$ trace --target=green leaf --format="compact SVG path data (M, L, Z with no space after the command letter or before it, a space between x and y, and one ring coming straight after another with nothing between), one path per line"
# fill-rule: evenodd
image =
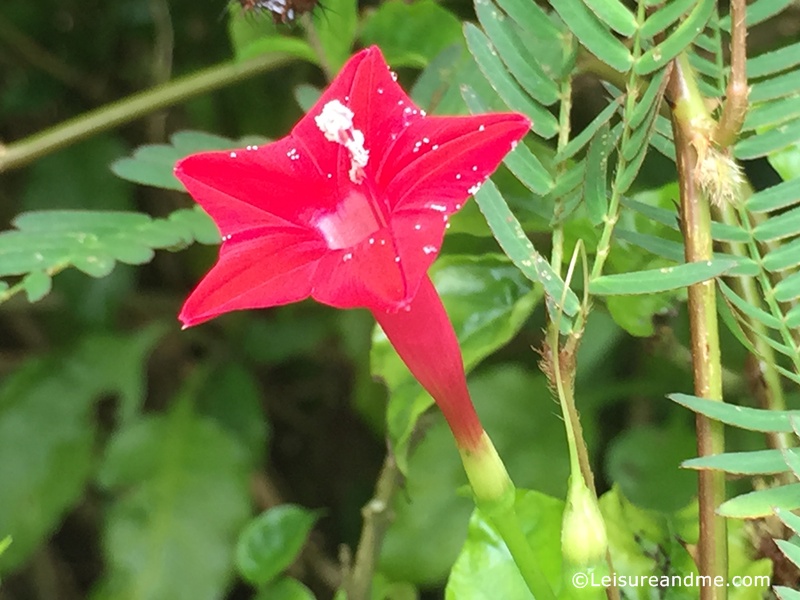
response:
M584 2L599 19L615 31L625 37L632 37L636 32L638 28L638 24L634 16L631 12L623 3L618 0L584 0Z
M800 567L800 546L787 540L775 539L775 543L786 556L793 563L798 567Z
M163 330L149 328L130 336L90 336L60 354L28 362L18 371L5 377L0 393L0 484L0 533L12 535L15 543L0 556L0 573L7 572L22 564L58 525L64 513L79 500L94 466L93 452L97 425L93 410L95 401L105 394L119 395L120 405L142 401L145 358Z
M705 27L714 12L716 5L715 0L698 0L697 4L679 26L662 42L646 51L636 62L635 70L638 75L645 75L665 66L689 45Z
M481 600L489 598L533 599L502 539L485 516L477 508L470 519L466 542L450 574L445 591L445 600ZM563 508L563 501L532 491L517 490L515 506L525 535L537 559L537 565L553 587L558 587L561 577L560 533Z
M763 53L747 59L747 73L748 79L755 79L769 76L779 72L788 70L800 65L800 42L786 45L772 51Z
M779 586L775 585L773 589L780 600L800 600L800 591L794 590L790 588L783 586Z
M746 202L746 206L749 211L754 212L762 213L774 211L791 206L797 203L800 196L800 179L791 179L757 192L748 198Z
M563 301L563 311L568 316L574 316L579 308L578 298L565 284L552 268L547 260L537 252L525 234L520 224L511 212L502 196L491 180L487 180L474 197L500 246L521 272L532 281L541 284L550 300L558 306Z
M375 44L380 47L388 63L395 68L406 66L424 68L441 52L454 44L463 45L460 21L455 15L432 0L423 0L412 3L407 3L400 0L391 0L380 4L378 8L365 18L360 36L364 46Z
M326 0L325 10L314 11L312 15L314 30L325 57L331 73L337 73L351 55L358 24L358 0Z
M23 278L22 282L29 303L34 303L41 299L49 293L52 287L52 277L45 271L32 271Z
M758 224L753 230L753 237L757 240L763 242L768 242L782 239L800 234L800 207L797 207L784 212Z
M597 295L637 294L645 294L661 292L690 286L719 276L726 272L735 265L735 260L717 259L712 261L690 263L664 268L602 276L590 282L590 293Z
M758 134L743 138L737 143L734 149L735 157L741 160L753 159L779 151L796 142L800 135L800 120L796 120L788 124L782 125Z
M696 492L696 475L680 469L681 462L694 454L696 450L696 438L693 430L676 419L665 427L641 426L627 430L614 440L608 450L605 467L609 477L632 502L641 508L671 512L685 506ZM653 453L648 450L655 446L662 448L663 452Z
M601 224L608 211L607 178L608 159L613 148L613 144L609 126L605 124L598 132L590 144L586 159L586 166L584 180L584 199L589 219L595 225Z
M770 18L778 14L792 4L792 0L757 0L747 5L745 25L749 28ZM731 23L731 15L727 15L720 20L720 27L726 31L730 31Z
M796 410L788 411L766 410L737 406L717 401L684 394L672 394L667 397L675 402L684 406L695 412L702 414L710 418L745 430L765 432L782 432L789 433L793 432L790 417L800 418L800 411Z
M494 254L477 257L448 255L440 258L433 266L431 275L458 336L466 369L470 370L485 357L508 342L527 319L541 297L541 291L531 288L523 276L503 257ZM385 381L391 393L387 417L389 432L400 468L405 472L409 441L418 417L433 404L433 400L422 389L399 358L381 331L377 328L373 338L371 361L373 374Z
M777 99L796 94L800 89L800 84L797 80L798 75L797 71L787 73L772 77L763 81L754 84L749 95L749 100L754 103L758 103Z
M236 551L236 565L240 574L253 585L260 586L270 582L293 563L306 541L319 515L300 506L285 504L267 510L246 526L239 538Z
M193 412L192 398L200 381L195 378L184 390L167 414L145 417L120 430L111 440L98 476L101 486L114 496L107 518L103 547L107 570L95 589L94 599L135 600L162 598L212 600L222 596L229 582L236 533L250 512L249 467L244 452L237 442L212 421Z
M776 508L791 510L800 509L800 483L792 483L780 487L763 489L741 495L726 501L717 510L718 514L725 517L738 518L756 518L770 516Z
M558 132L558 123L551 113L526 95L510 75L500 59L496 54L489 40L478 28L471 24L465 22L464 31L468 47L483 74L510 109L525 113L532 120L532 129L541 136L546 139L553 137Z
M136 149L132 157L119 159L112 163L111 170L118 176L132 182L161 188L185 191L183 186L173 173L175 163L190 154L206 151L223 150L242 147L248 144L267 144L266 138L249 136L246 144L244 140L235 140L199 131L182 131L172 135L169 145L145 145Z
M305 585L294 579L286 577L282 578L259 590L254 600L316 600L315 596Z
M674 0L660 7L653 13L649 15L640 29L639 32L640 37L644 39L651 39L669 28L691 8L695 6L697 0Z
M690 459L683 462L682 466L686 468L702 470L706 469L723 471L729 473L743 475L776 474L788 471L783 451L777 450L764 450L745 452L732 452ZM798 449L788 449L786 452L796 455L800 452Z
M545 73L518 34L513 22L493 3L488 0L475 1L476 14L486 34L510 72L528 94L539 103L548 106L553 104L559 99L559 91L553 79Z
M775 512L776 516L778 516L784 524L797 534L800 534L800 516L793 513L784 509L776 509Z
M627 72L633 63L633 58L630 52L620 40L616 38L596 16L587 7L582 0L551 0L551 5L583 45L598 58L619 72Z

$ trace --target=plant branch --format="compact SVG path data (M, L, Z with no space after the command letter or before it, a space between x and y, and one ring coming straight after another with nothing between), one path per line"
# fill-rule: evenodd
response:
M672 117L681 201L681 221L685 244L686 263L706 261L713 259L713 244L709 201L701 194L697 178L698 154L707 151L712 122L707 112L686 56L682 55L675 62L667 90L672 109ZM711 279L688 288L688 306L690 322L695 395L722 402L722 377L717 315L715 282ZM701 575L727 579L727 537L725 519L716 515L716 509L725 500L725 473L702 470L699 475L699 505L700 535L698 551L698 567ZM724 453L724 425L698 414L696 418L698 453L702 456ZM727 590L722 586L703 586L700 591L702 600L725 600Z
M730 74L726 91L726 96L720 120L713 134L712 140L721 148L725 148L733 144L737 139L747 112L749 90L746 71L746 0L730 0L731 29L731 43Z
M201 94L215 90L281 66L295 58L283 53L270 53L241 62L235 61L225 62L159 86L79 116L22 140L0 147L0 172L20 167L34 160L86 138Z
M371 596L371 588L373 576L385 534L392 520L392 502L401 482L401 475L390 449L387 454L377 482L374 497L362 508L363 526L353 566L347 576L344 586L348 600L369 600Z

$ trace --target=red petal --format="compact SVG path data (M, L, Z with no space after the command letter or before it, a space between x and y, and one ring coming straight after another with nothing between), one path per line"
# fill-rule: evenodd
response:
M476 447L483 431L468 391L462 358L456 335L430 278L426 276L422 281L416 296L406 310L390 313L374 310L373 314L400 357L414 376L431 395L438 404L448 423L460 448L469 449Z
M408 127L378 170L376 186L385 196L393 210L430 209L449 214L459 209L463 203L498 166L505 156L529 130L530 122L526 117L514 113L481 115L466 117L429 117Z
M343 146L325 139L315 120L327 103L337 100L354 112L353 126L365 135L365 146L370 153L369 161L365 169L367 175L374 173L376 166L381 163L393 140L399 137L405 127L421 120L424 114L396 82L378 46L373 46L354 55L345 65L314 106L292 131L292 135L301 140L314 154L323 169L331 169L340 164L344 157L349 165L349 158Z
M265 146L233 151L200 153L185 158L176 165L175 173L198 203L210 214L224 236L266 226L285 226L291 224L308 226L317 212L331 209L338 201L334 175L320 171L314 157L292 138L288 137Z
M328 250L319 238L296 230L266 230L249 232L253 239L223 243L218 262L204 278L186 301L179 316L185 326L193 326L226 312L237 310L269 307L298 301L310 296L319 260Z

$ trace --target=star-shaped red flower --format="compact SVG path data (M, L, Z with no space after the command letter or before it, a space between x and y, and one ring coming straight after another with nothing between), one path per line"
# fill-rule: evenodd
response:
M448 219L497 167L503 158L529 129L528 118L514 113L451 117L427 117L401 89L376 46L355 54L309 112L285 138L262 147L254 146L230 152L208 152L187 157L177 164L175 174L216 223L223 238L219 260L186 301L179 319L188 327L229 311L279 305L310 298L338 308L362 307L389 313L409 306L439 250Z

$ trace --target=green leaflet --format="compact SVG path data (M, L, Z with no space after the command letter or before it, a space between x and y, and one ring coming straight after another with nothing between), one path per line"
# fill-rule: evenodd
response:
M643 271L601 276L590 282L589 292L596 295L610 295L645 294L661 292L680 288L695 284L722 275L735 265L735 261L727 259L716 259L711 261L682 264L674 267L667 267Z

